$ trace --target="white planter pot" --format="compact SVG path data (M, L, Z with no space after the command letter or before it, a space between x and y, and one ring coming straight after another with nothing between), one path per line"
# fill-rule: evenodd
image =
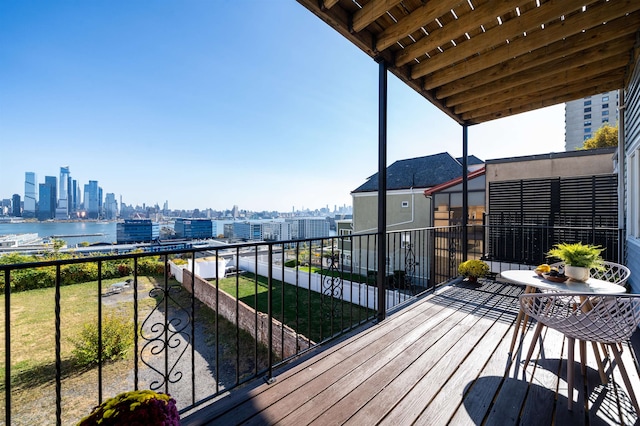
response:
M590 269L585 267L578 267L569 265L565 265L565 269L564 272L566 276L573 280L578 281L585 281L589 278L590 274Z

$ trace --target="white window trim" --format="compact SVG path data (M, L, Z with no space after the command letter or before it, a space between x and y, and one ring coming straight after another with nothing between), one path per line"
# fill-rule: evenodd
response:
M627 201L628 205L627 220L627 224L628 236L636 239L640 238L640 147L636 146L630 153L628 157L627 184Z

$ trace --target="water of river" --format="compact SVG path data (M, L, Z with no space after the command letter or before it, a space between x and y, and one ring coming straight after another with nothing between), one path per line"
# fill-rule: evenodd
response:
M32 233L36 233L43 238L49 238L54 237L59 238L65 241L70 248L83 242L94 243L100 242L115 243L117 239L116 228L116 222L24 222L22 223L0 223L0 235Z

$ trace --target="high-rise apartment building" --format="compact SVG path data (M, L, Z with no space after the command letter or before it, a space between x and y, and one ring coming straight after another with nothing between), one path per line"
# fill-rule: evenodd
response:
M33 172L25 172L25 191L24 196L23 217L28 218L36 218L36 211L38 196L37 175Z
M590 139L601 126L607 123L612 126L616 126L618 119L618 90L604 93L565 103L565 151L571 151L582 147L585 140Z
M55 216L56 219L69 219L69 187L70 171L68 166L64 166L60 168L59 192L58 199Z

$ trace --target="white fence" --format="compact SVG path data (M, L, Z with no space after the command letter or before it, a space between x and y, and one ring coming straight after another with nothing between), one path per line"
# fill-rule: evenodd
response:
M274 265L272 272L272 278L276 280L282 281L288 284L311 290L322 294L322 281L323 277L320 273L311 273L288 267L282 268L282 265ZM377 309L377 288L361 283L356 283L345 280L342 280L342 299L348 302L372 309ZM255 270L256 262L252 259L246 259L240 258L239 263L239 269L245 271L253 273L257 275L268 276L269 265L265 262L258 262L258 271ZM386 290L386 305L387 309L410 297L393 290ZM331 277L324 276L325 280ZM284 279L282 278L284 268Z

